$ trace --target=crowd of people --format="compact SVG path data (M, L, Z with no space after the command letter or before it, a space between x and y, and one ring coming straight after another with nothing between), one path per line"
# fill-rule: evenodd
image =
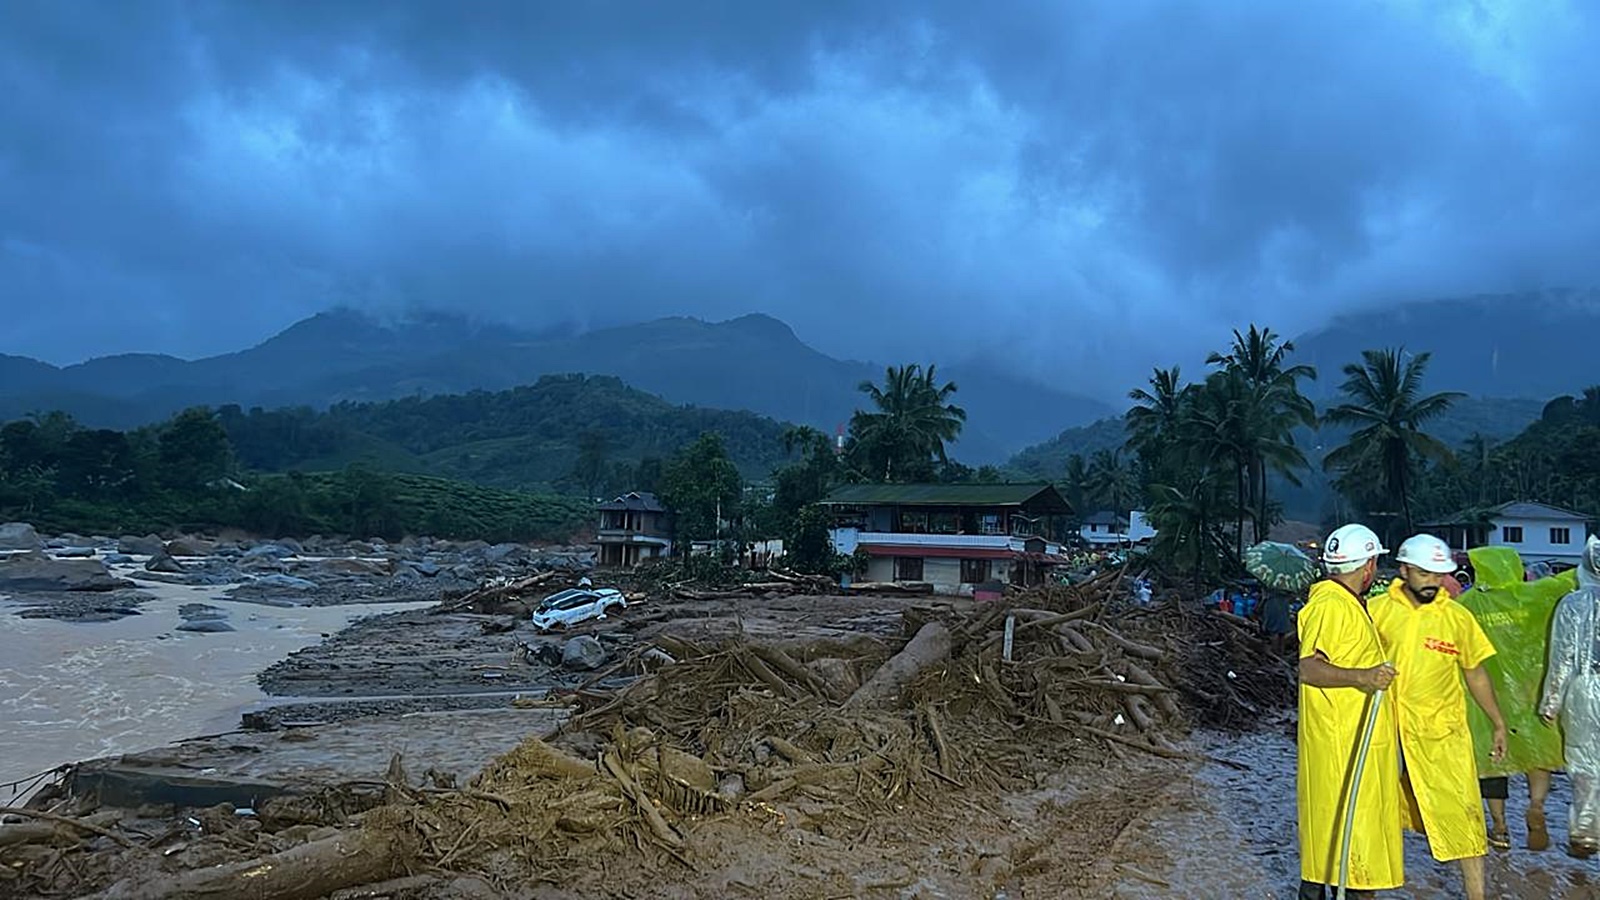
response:
M1377 584L1379 560L1390 552L1373 531L1356 523L1332 531L1321 550L1325 577L1313 584L1297 617L1299 688L1297 788L1302 900L1324 898L1331 887L1343 886L1353 898L1404 885L1403 828L1424 833L1435 860L1458 861L1469 900L1485 897L1484 859L1490 846L1510 849L1505 810L1509 776L1525 774L1528 782L1527 847L1537 851L1550 845L1543 812L1552 771L1565 771L1572 784L1568 853L1592 857L1600 848L1600 539L1590 537L1575 571L1528 582L1514 551L1504 548L1472 550L1472 590L1463 589L1454 552L1433 535L1419 534L1404 541L1393 554L1399 573L1384 587ZM1287 634L1288 607L1267 611L1263 595L1261 618Z

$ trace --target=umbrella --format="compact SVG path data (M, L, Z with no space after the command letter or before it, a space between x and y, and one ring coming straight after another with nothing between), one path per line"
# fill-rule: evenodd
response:
M1247 571L1268 587L1279 590L1298 591L1310 585L1316 578L1316 568L1312 560L1293 545L1277 542L1266 541L1253 545L1246 550L1243 559Z

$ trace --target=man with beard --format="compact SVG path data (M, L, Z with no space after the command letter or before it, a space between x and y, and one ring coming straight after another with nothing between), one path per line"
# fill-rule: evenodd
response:
M1400 575L1383 594L1369 602L1372 618L1398 673L1391 689L1397 714L1408 826L1427 835L1432 854L1439 861L1460 860L1468 900L1483 900L1485 893L1483 858L1487 851L1487 836L1466 703L1467 691L1494 724L1492 759L1503 757L1507 732L1483 663L1496 651L1472 614L1449 596L1442 586L1444 578L1457 568L1449 547L1437 537L1421 533L1403 542L1396 555Z

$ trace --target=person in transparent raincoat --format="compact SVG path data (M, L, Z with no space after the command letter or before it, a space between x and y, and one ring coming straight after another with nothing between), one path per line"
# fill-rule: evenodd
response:
M1570 819L1570 854L1583 858L1600 851L1600 538L1589 537L1577 574L1579 587L1560 602L1553 621L1549 649L1549 661L1539 716L1549 725L1559 717L1563 729L1566 766L1574 790Z

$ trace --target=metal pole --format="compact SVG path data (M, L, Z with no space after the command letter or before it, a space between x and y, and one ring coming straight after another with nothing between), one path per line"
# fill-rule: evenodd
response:
M1003 661L1008 662L1012 662L1013 654L1013 646L1016 617L1013 615L1008 615L1005 621L1003 644Z

